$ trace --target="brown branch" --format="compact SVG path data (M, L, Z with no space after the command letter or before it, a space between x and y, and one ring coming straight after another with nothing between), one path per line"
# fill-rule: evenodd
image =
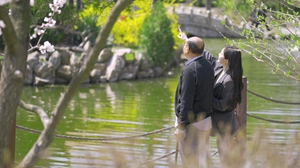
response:
M49 118L47 114L43 108L42 107L30 104L26 104L24 101L20 100L19 103L19 107L21 107L21 108L30 112L32 112L39 115L42 122L44 126L45 129L49 121Z
M88 51L83 49L83 48L75 46L71 46L73 47L55 47L56 50L68 50L76 52L83 52L87 53Z
M89 35L85 37L81 43L80 42L79 47L83 47L91 36L94 34L92 33L89 34Z
M0 20L3 20L5 24L5 28L1 28L3 33L2 32L2 36L8 49L11 49L10 52L13 53L18 50L19 46L20 46L19 43L16 33L11 20L10 19L8 15L8 10L4 7L6 6L0 6Z
M65 27L62 25L56 25L51 27L47 27L46 29L45 28L40 26L41 25L32 25L31 28L38 27L36 28L45 29L45 32L46 30L47 29L61 29L65 31L67 33L75 34L78 35L83 39L84 39L84 35L79 31L74 30L67 28L69 27Z

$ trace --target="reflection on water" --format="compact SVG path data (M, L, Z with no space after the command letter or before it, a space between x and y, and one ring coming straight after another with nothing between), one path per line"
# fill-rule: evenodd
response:
M173 103L174 95L181 69L179 66L173 75L167 78L147 79L132 81L124 81L113 83L104 83L92 85L82 85L70 103L57 130L58 134L89 138L118 137L137 135L142 133L149 132L173 125L174 121ZM82 140L55 138L49 149L42 160L37 164L44 167L113 167L124 162L130 167L147 167L145 166L140 166L140 163L163 156L175 150L175 142L173 138L173 129L161 133L131 139L104 141L106 142ZM300 93L299 83L276 75L271 75L270 70L266 65L257 62L248 55L243 55L243 60L244 74L248 80L248 89L270 98L291 102L298 102ZM280 104L268 101L255 96L248 93L247 100L248 113L262 117L275 120L300 120L299 113L300 105L292 105ZM47 87L26 87L23 92L22 99L29 103L41 106L49 113L53 109L61 94L65 90L65 86ZM247 131L248 137L252 137L257 128L265 128L269 133L273 133L268 138L273 142L284 142L299 131L299 124L280 124L263 121L248 117L247 120ZM16 161L19 162L25 155L37 139L38 135L21 130L17 130L16 149ZM31 128L41 130L43 127L38 116L31 114L19 109L17 116L17 124ZM221 39L205 39L207 48L216 56L225 44ZM174 161L174 155L150 163L154 167L173 167ZM211 138L210 143L212 152L216 151L215 139ZM212 158L213 165L218 168L218 157L217 155ZM116 157L120 163L116 162Z

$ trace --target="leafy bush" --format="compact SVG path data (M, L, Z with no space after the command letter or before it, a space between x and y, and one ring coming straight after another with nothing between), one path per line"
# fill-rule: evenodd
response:
M146 17L138 34L139 48L143 50L146 54L152 66L160 66L171 60L173 56L174 47L174 42L173 35L171 29L171 23L170 19L166 16L166 10L163 4L159 1L157 1L151 11L151 14Z
M121 13L119 19L115 24L111 32L111 41L107 42L115 46L134 48L138 48L138 33L141 28L145 18L148 15L150 15L152 6L152 1L146 0L139 0L133 2L133 4ZM84 10L80 12L79 17L80 15L80 20L87 20L83 18L97 18L96 23L91 26L101 26L105 22L108 17L109 12L113 5L114 1L104 1L100 3L97 1L92 1L84 0ZM167 16L171 21L171 25L173 36L175 40L174 48L176 49L182 41L177 38L178 32L178 16L168 11ZM168 2L165 7L170 8L177 4L172 0L172 2ZM78 29L83 31L87 28L82 29L79 24Z
M113 42L115 45L133 48L137 48L138 46L138 38L137 40L139 30L147 14L149 14L151 10L151 1L145 0L140 0L138 1L134 1L131 8L129 8L121 13L119 19L115 24L111 32L111 33L113 37Z
M95 41L101 28L97 23L98 16L94 15L89 15L91 16L80 17L80 22L76 25L75 29L80 32L86 37L89 36L89 40L93 45ZM76 40L79 41L81 40L79 36L77 36Z
M121 15L119 20L115 25L111 32L113 36L113 42L114 44L132 48L136 48L138 45L138 40L137 38L139 29L140 29L146 15L145 13L142 13L131 18L129 15L123 14Z
M100 3L100 1L91 1L85 0L82 2L86 5L84 5L84 9L79 13L80 22L76 25L75 29L78 31L82 32L84 36L90 36L89 39L91 42L93 44L101 28L101 25L104 24L108 17L108 15L113 6L115 2L104 1ZM109 38L106 45L110 47L110 40Z

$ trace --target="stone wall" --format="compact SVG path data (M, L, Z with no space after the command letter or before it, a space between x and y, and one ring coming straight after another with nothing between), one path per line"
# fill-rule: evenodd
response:
M99 55L96 63L88 78L82 83L115 82L121 80L131 80L141 78L149 78L162 76L165 72L166 67L151 67L146 58L143 54L128 48L116 49L105 48ZM52 84L68 84L71 80L75 73L81 69L88 53L83 53L78 57L75 52L68 50L57 51L57 50L49 55L42 55L37 51L29 54L27 60L27 71L24 82L25 85L31 85L40 86ZM170 66L179 63L181 51L175 51L174 58L167 66Z

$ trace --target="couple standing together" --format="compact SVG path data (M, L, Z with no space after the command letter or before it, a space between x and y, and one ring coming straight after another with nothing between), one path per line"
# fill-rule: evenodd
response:
M209 135L216 136L219 156L222 165L226 156L225 149L230 141L235 141L234 137L238 127L237 117L235 111L237 104L241 102L241 92L243 87L242 80L243 71L241 57L241 50L232 46L227 46L223 48L219 54L218 60L204 49L204 41L198 37L187 38L185 34L181 32L178 37L184 40L183 52L187 59L186 66L182 71L177 88L175 98L175 110L176 120L175 125L177 129L174 133L175 138L179 143L179 150L181 158L185 167L190 167L197 168L208 167L207 157L209 150Z

